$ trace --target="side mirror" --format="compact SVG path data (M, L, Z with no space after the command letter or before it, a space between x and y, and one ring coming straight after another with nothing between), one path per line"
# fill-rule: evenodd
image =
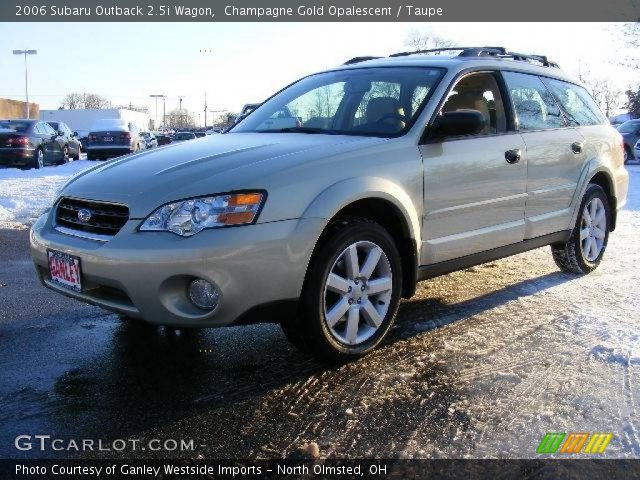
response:
M56 133L60 136L64 136L65 134L65 132L61 130L60 130Z
M469 135L474 135L479 133L485 128L486 122L484 115L480 111L468 109L470 110L460 110L442 113L435 122L430 134L431 138L439 138Z
M73 131L71 136L74 137L78 137L78 133L77 131Z

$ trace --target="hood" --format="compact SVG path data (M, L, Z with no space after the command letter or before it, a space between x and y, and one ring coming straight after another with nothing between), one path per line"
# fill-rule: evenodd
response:
M221 135L209 136L194 140L177 143L110 161L90 169L74 178L62 191L60 195L127 204L130 209L130 218L144 218L154 209L165 203L193 196L221 193L238 189L265 188L249 172L252 165L260 163L262 173L266 170L275 173L294 162L298 163L303 157L306 161L331 152L347 150L363 143L374 143L385 139L370 137L288 133L233 133Z

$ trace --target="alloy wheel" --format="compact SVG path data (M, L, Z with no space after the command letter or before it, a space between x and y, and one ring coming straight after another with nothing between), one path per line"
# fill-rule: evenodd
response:
M580 231L580 239L582 254L585 259L590 262L595 262L602 251L606 235L607 224L606 211L603 203L600 198L595 197L584 207Z
M324 286L324 320L334 338L347 345L357 345L371 338L383 323L390 306L393 283L393 274L389 260L381 247L370 241L360 241L350 245L340 253L330 270Z

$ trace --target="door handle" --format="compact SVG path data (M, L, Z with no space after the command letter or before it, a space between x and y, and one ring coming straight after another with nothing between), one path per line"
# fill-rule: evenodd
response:
M505 158L506 162L510 164L514 164L519 162L521 158L521 150L519 149L513 149L505 152Z
M574 154L578 154L582 152L583 147L583 143L581 142L575 142L571 144L571 149Z

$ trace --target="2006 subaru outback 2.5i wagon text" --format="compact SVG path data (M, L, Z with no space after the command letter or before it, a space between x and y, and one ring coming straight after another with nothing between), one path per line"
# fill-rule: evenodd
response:
M288 338L296 345L333 359L349 359L367 353L383 339L395 317L400 297L411 297L419 280L549 244L557 264L564 271L587 274L598 266L627 195L628 175L624 167L621 137L610 125L585 90L544 57L510 53L501 48L467 48L456 55L398 54L389 58L357 58L336 69L302 78L270 98L225 134L135 154L91 168L71 179L61 190L51 210L38 219L31 231L31 252L43 285L72 297L154 323L182 327L212 327L260 321L279 321Z

